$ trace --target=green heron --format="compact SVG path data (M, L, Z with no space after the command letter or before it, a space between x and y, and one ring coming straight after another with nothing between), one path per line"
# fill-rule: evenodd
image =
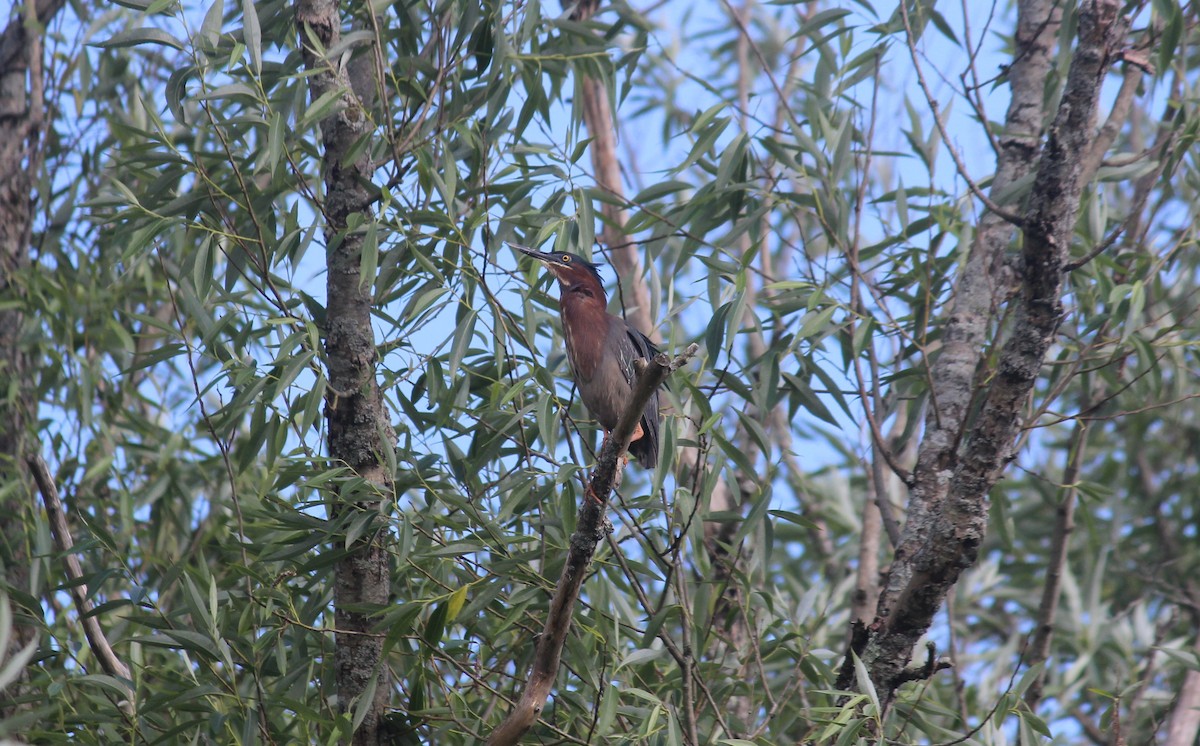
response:
M659 352L650 340L624 319L606 312L607 298L600 279L598 266L574 254L562 252L544 252L510 243L519 251L542 262L557 278L560 289L560 311L567 353L583 403L607 433L613 430L631 398L636 376L634 361L639 358L649 359ZM646 405L628 451L646 468L653 468L657 465L660 421L658 391L654 392Z

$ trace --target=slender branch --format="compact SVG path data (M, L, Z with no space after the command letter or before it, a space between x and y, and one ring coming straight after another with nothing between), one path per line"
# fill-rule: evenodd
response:
M1127 64L1123 76L1121 86L1104 123L1085 153L1081 177L1082 183L1087 184L1093 179L1103 159L1104 155L1112 145L1129 116L1130 109L1146 69L1138 64Z
M132 676L129 668L117 657L106 636L97 616L93 615L93 608L78 557L74 552L74 542L67 523L65 511L56 486L47 466L40 454L34 453L26 456L26 461L43 500L57 549L63 554L69 585L69 590L78 612L89 646L106 673L121 680L130 694L133 695Z
M891 493L878 456L882 455L892 469L893 473L909 488L912 484L912 472L903 469L897 470L899 454L892 454L892 445L898 438L893 437L886 442L874 441L874 450L871 467L872 477L876 484L875 500L893 551L900 545L901 532L891 500ZM882 397L878 394L882 384L876 386L874 411L871 415L873 429L877 429L878 413L883 410ZM878 358L872 346L867 351L874 381L880 381ZM907 418L902 410L897 414L893 429L893 436L899 436L903 431L903 425Z
M1030 667L1048 659L1058 608L1063 575L1067 562L1070 537L1075 527L1074 515L1077 502L1077 486L1087 444L1087 422L1077 421L1071 439L1071 455L1063 476L1064 490L1060 503L1056 510L1056 518L1046 576L1037 616L1037 626L1029 657ZM1044 668L1026 691L1025 701L1034 712L1042 696L1045 679Z
M1021 216L1004 209L990 198L971 177L958 151L954 146L945 128L938 103L926 82L915 45L915 36L911 27L906 3L902 2L900 6L901 15L905 26L907 44L920 87L933 116L936 127L954 162L957 170L974 196L991 212L1014 226L1022 227Z
M487 740L488 746L508 746L518 743L522 735L532 727L541 713L558 672L561 655L570 626L572 615L597 544L606 537L611 528L604 519L607 502L617 480L619 459L626 452L649 398L670 373L687 363L700 349L693 344L673 360L660 352L640 372L630 400L618 423L604 443L586 489L588 495L581 503L577 519L577 527L570 539L568 553L555 593L550 603L544 630L538 641L531 669L519 701Z
M862 525L860 533L855 585L855 589L852 595L852 619L864 626L870 624L873 618L878 600L879 590L879 551L882 523L879 505L886 497L882 498L877 494L881 480L869 479L865 481L867 497L863 502L861 519Z

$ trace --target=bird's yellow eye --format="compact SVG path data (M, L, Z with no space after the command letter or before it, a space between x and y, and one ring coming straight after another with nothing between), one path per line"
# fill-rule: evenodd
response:
M562 260L564 264L569 264L571 260L571 259L570 255L566 254L562 255Z

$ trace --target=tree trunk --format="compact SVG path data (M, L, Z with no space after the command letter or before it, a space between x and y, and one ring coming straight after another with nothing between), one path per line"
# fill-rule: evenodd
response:
M580 74L581 101L584 123L593 140L589 148L597 186L610 195L611 199L603 202L600 208L604 217L602 237L618 275L619 293L623 312L632 324L653 340L659 340L651 312L649 290L642 276L642 267L636 244L629 241L624 230L626 221L625 198L616 151L616 131L611 104L605 82L587 74ZM585 22L593 16L599 5L598 0L583 0L576 4L572 16L574 20Z
M348 220L355 212L369 218L371 165L365 151L350 163L344 159L354 142L366 133L370 123L352 89L345 67L320 55L310 44L308 34L314 34L325 51L338 47L341 22L337 3L326 0L299 0L296 6L296 20L313 102L332 89L342 91L342 107L321 122L324 151L323 166L327 197L323 206L327 252L327 307L324 333L328 383L326 410L330 458L337 464L344 464L371 487L354 493L344 489L331 513L333 518L350 518L346 512L377 512L381 502L394 500L394 476L387 467L386 451L392 448L394 439L376 378L377 353L371 323L373 277L363 277L361 262L363 232L347 230ZM375 744L381 741L381 720L389 701L390 678L382 656L383 636L373 633L371 608L382 608L389 600L390 576L383 531L367 531L337 564L335 581L336 671L339 706L362 720L353 737L353 744Z
M1080 9L1079 39L1058 111L1042 149L1028 209L1023 217L1022 286L1013 327L1002 349L979 413L968 429L967 415L975 395L976 370L996 297L1000 246L981 243L995 232L981 225L980 238L960 276L944 348L933 366L933 398L913 480L910 514L876 616L861 652L886 710L900 685L916 673L905 670L916 642L928 630L947 593L965 569L974 564L986 530L987 496L1010 457L1022 424L1020 414L1030 394L1060 320L1062 274L1070 245L1083 183L1083 155L1091 144L1100 87L1124 28L1116 0L1094 0ZM1026 48L1024 63L1033 64L1049 53L1059 12L1055 5L1037 0L1027 0L1020 5L1018 49ZM1013 100L1008 119L1033 125L1023 108L1041 102L1043 77L1013 68ZM1018 128L1011 147L1031 153L1026 129Z
M12 17L0 40L0 301L20 300L22 293L19 276L29 265L33 221L35 176L40 165L45 103L43 98L41 29L63 5L62 0L47 0L16 10L24 16ZM0 306L0 484L20 483L22 487L9 493L0 524L0 579L14 607L14 627L6 650L0 651L6 661L36 638L41 609L31 584L30 557L27 527L34 493L23 466L29 443L28 430L34 417L36 390L31 384L29 359L22 338L26 319L19 303ZM22 694L23 675L4 692L0 716L11 716L21 706L12 702Z

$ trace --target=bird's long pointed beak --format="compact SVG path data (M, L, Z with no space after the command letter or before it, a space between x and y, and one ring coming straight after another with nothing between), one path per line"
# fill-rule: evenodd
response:
M552 264L554 255L550 252L543 252L535 249L510 242L505 242L511 247L522 253L534 258L540 261Z

